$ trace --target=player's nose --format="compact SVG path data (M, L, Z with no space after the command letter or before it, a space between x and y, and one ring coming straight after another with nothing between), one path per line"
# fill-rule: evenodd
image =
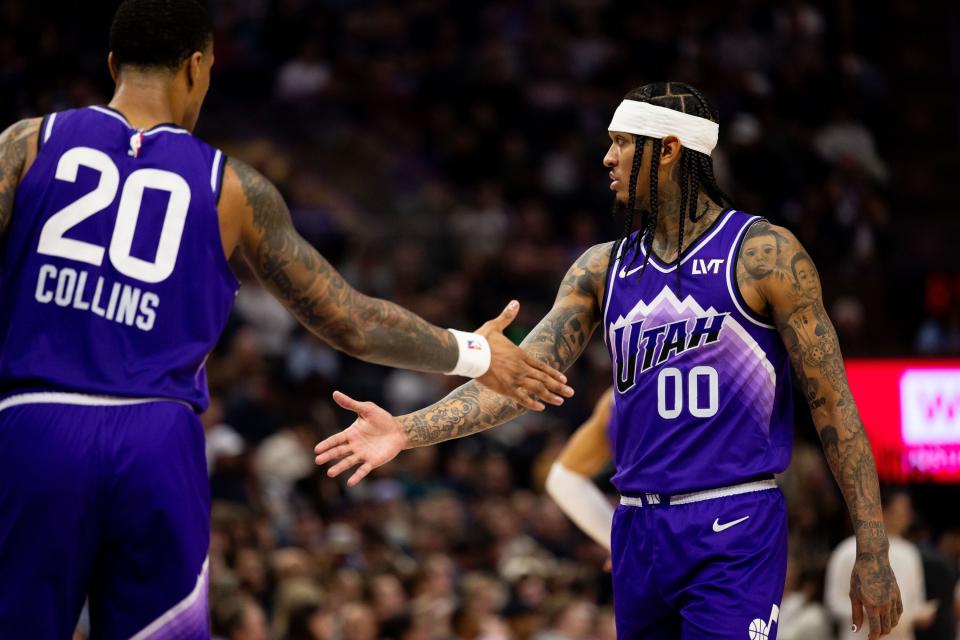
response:
M613 153L611 148L605 155L603 159L603 163L605 167L611 168L617 165L617 161L615 156Z

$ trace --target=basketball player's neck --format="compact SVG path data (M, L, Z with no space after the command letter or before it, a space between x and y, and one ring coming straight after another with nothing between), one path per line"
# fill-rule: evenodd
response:
M696 223L691 221L687 212L682 217L679 213L680 199L678 190L667 188L660 192L658 220L653 239L653 249L657 256L667 262L675 260L678 254L679 226L682 219L684 226L684 236L683 241L684 249L689 248L714 222L724 209L715 203L702 192L698 195Z
M147 129L160 124L181 122L183 117L176 107L175 91L169 83L152 75L140 74L126 70L118 83L109 106L123 114L132 126L139 129Z

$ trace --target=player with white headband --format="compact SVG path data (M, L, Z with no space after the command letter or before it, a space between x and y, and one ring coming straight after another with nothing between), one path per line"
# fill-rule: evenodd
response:
M521 345L531 354L560 369L570 367L599 326L612 359L613 407L608 433L616 472L612 481L621 495L611 533L617 637L628 639L730 639L771 640L776 638L787 556L787 526L784 499L773 478L789 465L792 442L792 381L804 392L827 458L851 513L857 548L850 592L854 626L861 627L868 618L871 640L890 632L902 613L900 594L890 566L874 459L846 380L837 335L823 307L819 278L808 255L791 232L733 208L714 180L711 155L719 137L717 120L703 96L689 84L653 83L629 92L614 114L609 130L611 144L603 160L609 172L616 208L626 215L625 237L590 248L566 273L553 307ZM359 403L338 393L338 403L360 414L353 426L317 445L317 463L339 460L328 472L332 477L359 464L349 482L353 484L402 450L475 433L516 418L524 408L469 382L429 408L396 418L371 403ZM802 284L793 264L807 264Z

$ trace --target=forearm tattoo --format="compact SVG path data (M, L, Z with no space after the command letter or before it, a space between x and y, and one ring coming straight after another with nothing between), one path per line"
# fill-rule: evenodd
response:
M592 246L568 271L561 284L553 307L524 340L521 347L545 363L559 370L566 370L582 353L600 320L599 301L602 297L611 244ZM423 446L480 432L518 417L526 411L520 404L493 392L472 381L458 388L442 400L426 408L398 419L406 432L411 446Z
M21 120L7 128L0 136L0 237L4 236L12 218L16 192L28 154L28 144L33 140L38 131L40 119Z
M385 365L432 372L449 372L456 366L458 355L456 340L449 331L432 325L413 313L393 303L363 295L352 288L342 277L293 227L288 209L277 189L258 172L232 157L228 162L238 177L259 238L247 257L258 276L290 311L310 330L336 348L361 359Z
M742 291L752 286L765 294L777 329L788 351L795 377L809 405L827 460L847 503L858 540L864 548L885 547L886 539L881 514L877 474L872 452L846 378L843 361L836 333L823 305L819 275L810 257L790 232L761 221L749 227L742 244L737 267L737 279Z

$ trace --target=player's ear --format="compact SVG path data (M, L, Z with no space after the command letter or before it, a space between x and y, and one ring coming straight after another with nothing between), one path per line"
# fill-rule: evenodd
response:
M188 88L192 89L199 81L201 72L201 66L204 54L200 51L196 51L186 60L186 77L187 75Z
M662 139L661 146L660 166L669 165L679 160L681 153L681 144L679 139L673 135L668 135Z
M116 83L118 79L119 71L116 65L114 55L111 50L108 54L108 68L110 72L113 82Z

